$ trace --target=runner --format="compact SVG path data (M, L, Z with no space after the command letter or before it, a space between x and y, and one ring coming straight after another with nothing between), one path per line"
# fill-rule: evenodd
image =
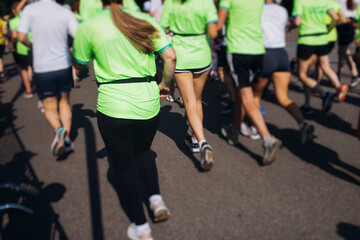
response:
M288 53L285 49L285 37L286 39L285 31L288 20L288 13L285 8L274 3L276 0L265 0L265 4L262 17L262 27L264 40L264 44L266 49L266 53L263 60L263 69L257 82L253 85L255 101L259 107L261 98L261 97L269 79L272 78L275 88L275 94L280 105L296 120L299 125L301 136L301 144L304 145L313 139L313 135L314 127L311 125L305 122L302 114L300 110L294 102L288 98L288 87L290 82L291 70Z
M20 69L20 73L24 84L25 89L24 98L32 98L33 96L30 79L32 76L32 67L31 69L32 62L32 58L31 54L30 49L21 42L17 41L18 31L21 15L21 11L26 4L26 0L23 0L19 2L15 2L12 6L12 12L15 17L9 20L9 25L11 33L12 49L14 59L16 63ZM31 41L31 34L30 32L29 37Z
M232 145L239 145L238 138L241 120L241 107L242 103L247 114L258 131L263 140L264 154L262 162L263 165L271 164L276 158L277 153L283 143L271 135L266 125L259 108L255 102L251 85L254 75L259 73L262 67L263 57L265 52L263 39L261 31L261 17L264 4L263 0L244 1L240 0L220 0L218 30L221 30L226 20L226 26L227 32L226 36L227 44L227 57L230 68L230 72L234 81L236 97L234 111L233 126L226 125L221 130L222 135L226 138L228 143Z
M338 45L339 45L338 54L339 58L338 65L338 75L340 79L343 68L345 62L346 62L352 74L351 85L359 81L359 73L355 63L352 57L351 52L349 46L354 41L355 37L355 30L353 26L354 21L356 17L356 12L357 4L352 0L341 1L342 5L342 8L346 18L346 20L337 26L339 40Z
M5 77L4 70L3 56L5 49L5 39L7 35L7 27L4 23L2 19L0 17L0 80L1 82L4 78Z
M99 85L98 92L97 109L98 126L108 153L117 175L118 185L128 217L132 223L128 229L128 238L136 240L152 239L150 226L146 220L142 204L143 198L141 180L145 187L154 216L155 223L169 218L169 212L160 194L155 156L150 150L152 142L158 127L159 121L160 100L159 87L162 94L168 93L170 83L175 67L175 53L164 32L154 19L146 14L130 10L117 3L122 1L103 0L104 11L96 17L79 25L74 41L74 64L78 67L85 65L93 58L95 73ZM154 78L156 71L154 51L160 53L165 62L162 82L158 86Z
M357 22L356 40L356 48L355 59L358 71L359 71L360 65L360 23L359 25L360 19L360 5L358 5L357 8L356 22ZM352 88L356 87L356 85L360 82L360 78L358 78L351 82L350 87Z
M51 151L54 156L61 156L65 151L65 149L72 150L72 144L69 136L71 127L72 115L71 107L69 102L70 90L73 85L71 61L68 45L67 46L68 34L74 37L78 22L73 13L55 2L51 0L40 0L40 1L27 5L24 9L20 22L18 33L18 40L33 49L34 69L35 74L34 78L37 88L37 92L44 105L45 112L44 114L46 119L55 131L55 136L51 146ZM28 41L28 35L31 30L33 38L33 45Z
M213 1L205 0L192 1L184 0L165 0L160 23L164 29L166 29L174 34L172 41L177 57L176 69L174 76L183 100L188 120L192 130L192 136L185 137L185 143L193 153L197 152L201 152L201 166L203 170L210 170L214 164L213 157L212 148L206 141L203 128L203 113L201 97L204 86L209 73L211 61L211 50L208 41L208 37L212 39L217 36L216 26L217 18L215 5Z
M335 72L331 69L328 55L329 51L328 38L328 31L325 22L325 15L329 13L335 23L338 19L338 16L333 8L331 0L320 0L316 1L308 0L295 0L292 15L295 17L294 22L295 26L299 27L299 35L297 51L299 70L299 79L304 83L304 88L308 87L314 92L318 93L323 98L322 109L324 112L328 112L331 108L334 97L334 94L324 91L316 80L308 76L308 71L316 62L318 56L319 60L320 66L324 72L336 89L336 95L339 102L344 101L349 87L345 85L341 85Z

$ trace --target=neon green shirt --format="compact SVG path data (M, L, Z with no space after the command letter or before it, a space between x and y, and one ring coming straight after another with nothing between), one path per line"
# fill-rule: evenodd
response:
M123 0L123 5L124 7L132 10L139 11L141 10L137 3L136 4L135 0Z
M360 3L357 7L357 13L356 20L359 22L360 22ZM356 32L357 34L357 39L360 39L360 23L359 23L359 27Z
M29 48L19 41L16 41L16 52L17 54L27 56L30 49L31 48ZM11 31L18 31L19 23L20 23L21 13L19 13L18 16L15 17L9 20L9 27ZM28 35L28 39L32 42L32 36L31 31Z
M80 17L82 21L86 20L95 16L102 10L103 6L101 0L80 0L79 11Z
M338 36L336 26L328 33L328 41L330 42L334 42L336 41ZM333 8L337 14L338 14L341 9L340 4L337 2L333 0L331 0L333 5ZM332 19L329 14L326 14L325 17L325 21L326 25L328 25L332 24Z
M147 76L154 76L156 72L154 53L147 55L136 50L126 37L116 27L112 22L110 10L106 9L97 16L80 24L75 35L73 46L73 56L75 60L82 64L88 63L92 57L97 81L102 82L132 78L139 78ZM156 81L151 82L112 84L100 84L97 105L97 110L110 117L128 119L149 119L157 115L160 108L159 89ZM147 21L157 29L161 38L152 39L155 46L155 50L160 53L164 51L171 46L165 33L152 17L146 14L123 8L123 11L137 18Z
M302 44L310 46L319 46L328 44L328 40L327 27L325 21L325 17L327 14L327 12L333 9L333 5L331 0L295 0L292 15L301 17L301 22L299 32L298 44ZM320 34L315 36L314 34Z
M201 34L196 36L181 36L175 34L172 40L172 45L177 56L176 70L186 70L203 68L209 66L211 62L211 51L206 33L207 27L208 24L217 22L218 18L214 1L210 0L188 0L182 4L180 0L166 0L163 9L160 24L165 29L170 28L171 32L182 34Z
M224 9L228 11L228 19L226 25L227 33L226 31L227 48L227 52L230 53L244 54L255 55L264 54L265 50L263 40L261 25L262 13L264 4L264 0L220 0L219 7Z

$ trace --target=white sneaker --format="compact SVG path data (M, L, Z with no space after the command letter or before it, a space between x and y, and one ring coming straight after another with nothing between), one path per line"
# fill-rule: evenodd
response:
M175 101L172 95L168 94L165 99L170 102L174 102Z
M240 126L240 132L242 135L247 136L254 140L260 139L260 136L257 130L254 126L250 126L247 124L243 122L242 122Z
M168 219L170 215L170 212L166 206L165 203L162 198L161 195L154 195L149 198L150 206L151 210L153 211L154 217L154 222L160 222Z
M142 233L139 237L137 234L137 228L135 224L136 223L131 223L128 228L127 231L127 235L129 239L134 240L154 240L151 235L151 229L145 229L144 233Z

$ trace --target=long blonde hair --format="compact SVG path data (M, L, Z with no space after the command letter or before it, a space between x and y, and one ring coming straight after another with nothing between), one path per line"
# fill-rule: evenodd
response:
M137 50L146 54L149 54L155 51L155 47L151 39L152 38L159 38L160 36L157 29L147 22L147 21L136 18L127 13L123 11L119 8L118 3L123 2L120 0L110 0L110 5L112 21L113 21L115 25L125 36Z

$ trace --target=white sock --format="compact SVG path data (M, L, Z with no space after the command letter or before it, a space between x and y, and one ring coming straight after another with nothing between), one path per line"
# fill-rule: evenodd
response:
M203 144L206 143L206 142L205 138L203 141L202 139L199 143L199 145L201 148Z
M144 224L140 225L136 225L136 233L137 237L139 237L144 234L149 234L151 233L151 229L149 223L147 222Z
M192 143L194 144L199 142L192 137Z
M162 196L159 194L155 194L151 196L150 196L149 200L150 204L150 207L159 203L159 202L163 202Z

